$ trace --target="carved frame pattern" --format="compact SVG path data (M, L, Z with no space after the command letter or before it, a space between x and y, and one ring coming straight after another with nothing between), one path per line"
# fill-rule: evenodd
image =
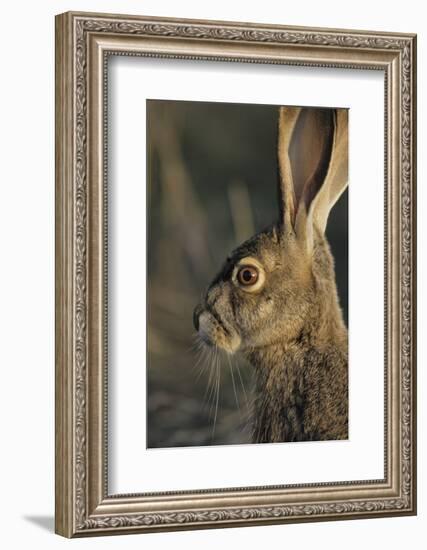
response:
M289 28L218 22L156 19L140 17L77 13L57 15L56 51L57 75L56 85L57 105L56 220L57 242L56 300L57 324L56 397L56 532L68 537L127 532L247 525L278 522L414 514L416 506L415 437L415 111L416 37L409 35L318 29ZM278 488L245 488L227 491L169 493L156 500L155 495L108 495L106 486L105 403L102 393L106 378L102 368L102 353L91 356L93 319L99 319L94 312L92 289L98 289L96 296L101 302L99 271L90 267L104 257L91 249L92 232L98 230L102 242L102 230L97 224L103 212L94 203L100 197L89 190L94 180L105 178L104 169L96 169L92 149L99 145L96 133L102 121L105 66L104 58L112 53L118 55L137 55L261 63L281 63L328 67L368 68L384 70L386 82L386 122L394 121L385 144L387 179L395 206L387 232L391 270L395 275L398 296L395 311L386 314L398 348L397 370L389 373L394 398L388 419L397 434L386 452L386 479L355 483L308 485L287 488L289 493L277 493ZM246 48L244 55L230 52L232 42ZM98 77L93 77L96 56L101 50L103 60L98 63ZM303 495L310 487L317 489L317 498ZM323 489L337 492L324 498L318 496ZM247 506L241 505L243 493L252 499ZM97 105L100 115L96 118L90 110ZM144 43L155 40L145 52ZM101 366L94 367L94 357Z

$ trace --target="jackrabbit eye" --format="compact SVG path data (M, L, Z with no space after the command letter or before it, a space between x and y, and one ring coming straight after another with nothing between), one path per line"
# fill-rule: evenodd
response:
M253 285L257 282L259 277L259 273L258 269L252 266L244 266L239 269L237 275L237 279L241 285L248 286Z

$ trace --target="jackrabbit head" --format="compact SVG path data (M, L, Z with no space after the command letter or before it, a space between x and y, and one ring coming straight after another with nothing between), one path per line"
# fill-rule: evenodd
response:
M209 287L202 302L194 310L194 325L202 340L232 353L239 349L243 351L299 338L313 318L329 307L331 295L337 304L333 261L325 235L325 231L329 212L348 185L348 111L343 109L281 107L279 111L278 135L279 221L251 238L232 252Z

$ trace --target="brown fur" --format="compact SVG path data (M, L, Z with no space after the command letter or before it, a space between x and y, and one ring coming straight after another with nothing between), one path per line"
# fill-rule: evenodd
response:
M309 292L310 308L306 310L303 326L298 334L282 332L276 344L263 347L248 349L245 354L256 369L256 388L255 395L253 441L259 442L348 439L348 384L347 331L344 325L337 298L335 284L331 284L331 274L333 274L333 263L326 241L320 241L316 246L315 252L317 257L313 267L312 292Z
M282 213L281 222L251 238L234 251L208 289L202 304L195 309L195 325L205 342L216 345L231 353L238 350L246 356L254 367L256 375L253 442L268 442L341 439L348 439L348 384L347 331L343 321L336 290L333 259L323 231L329 211L323 199L319 212L305 211L307 196L301 190L299 206L285 197L295 197L294 183L284 180L283 173L291 174L288 157L279 151L281 181ZM236 274L240 264L256 265L262 273L263 284L256 291L238 284ZM325 177L323 172L322 179L314 188L312 177L309 183L310 200L308 206L316 200ZM290 137L285 134L282 126L278 148L288 147ZM329 149L330 159L321 158L321 163L332 165L338 162ZM313 219L320 219L320 224L313 223ZM339 188L338 182L334 180L335 189ZM311 120L309 112L304 119ZM315 124L320 119L316 114Z

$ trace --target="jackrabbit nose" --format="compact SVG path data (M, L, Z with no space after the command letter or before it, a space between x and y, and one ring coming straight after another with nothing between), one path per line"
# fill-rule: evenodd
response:
M203 309L199 303L195 308L193 314L193 324L197 332L199 329L199 317Z

